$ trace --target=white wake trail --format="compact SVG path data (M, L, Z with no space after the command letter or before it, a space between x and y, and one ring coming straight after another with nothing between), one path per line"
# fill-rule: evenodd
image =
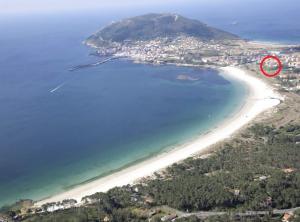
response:
M58 86L51 90L50 89L50 93L53 93L65 85L65 83L63 83L59 85Z

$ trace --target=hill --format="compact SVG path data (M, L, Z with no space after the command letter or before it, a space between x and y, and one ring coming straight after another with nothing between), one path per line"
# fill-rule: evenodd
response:
M200 38L202 40L211 40L234 39L238 39L238 36L209 26L199 21L187 18L177 14L155 14L153 13L122 20L118 22L115 22L105 27L101 30L88 38L86 43L97 44L104 42L116 42L121 43L125 41L151 40L160 37L170 37L168 38L176 37L182 35Z

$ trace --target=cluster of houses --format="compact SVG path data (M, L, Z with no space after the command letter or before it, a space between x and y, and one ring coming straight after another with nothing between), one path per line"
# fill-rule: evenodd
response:
M44 212L52 212L63 209L67 209L73 207L75 207L77 205L77 201L73 199L67 199L60 202L57 202L49 203L42 205L42 206L39 210L39 211Z
M166 63L190 64L199 65L213 65L220 66L237 65L249 63L259 63L265 55L275 54L280 56L280 58L285 67L291 70L298 69L300 68L300 62L299 55L290 50L280 50L278 51L270 50L260 47L250 47L244 40L228 41L230 40L218 41L212 40L208 41L204 41L194 37L186 36L180 36L175 38L157 38L152 40L138 41L133 42L129 41L121 43L112 42L106 46L97 47L97 53L102 56L112 56L127 57L132 59L137 62L146 62L159 64Z
M258 66L264 57L268 55L275 55L282 61L283 69L278 77L281 82L280 87L284 90L300 93L300 53L292 48L280 46L267 47L251 45L242 40L230 41L217 41L213 40L209 41L203 41L194 37L184 36L180 36L172 39L166 38L160 38L144 41L134 41L136 42L127 41L123 43L112 42L105 46L97 47L97 54L103 56L109 56L126 57L140 63L144 63L163 64L168 63L181 65L200 66L198 65L217 66L222 66L252 64ZM276 61L271 59L264 64L269 66L270 72L277 69L278 65Z

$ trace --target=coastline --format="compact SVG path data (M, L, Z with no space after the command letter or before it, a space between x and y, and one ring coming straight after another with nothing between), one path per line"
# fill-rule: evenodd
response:
M82 197L90 195L99 192L104 192L116 186L120 186L133 183L139 179L150 175L157 171L167 167L172 164L183 160L194 155L207 150L212 145L231 136L241 128L247 124L259 114L279 104L281 97L268 85L264 81L252 76L240 68L232 67L221 68L222 77L235 79L248 87L248 94L246 95L245 102L239 109L223 121L215 128L206 133L201 135L194 140L185 144L179 146L169 151L162 153L124 169L93 181L76 186L73 188L64 192L37 202L35 206L40 206L46 203L61 201L65 199L76 199L79 203Z
M276 41L272 41L256 40L248 40L247 43L259 46L262 46L267 47L265 46L272 47L294 47L299 45L296 43L287 43L281 42L283 43Z

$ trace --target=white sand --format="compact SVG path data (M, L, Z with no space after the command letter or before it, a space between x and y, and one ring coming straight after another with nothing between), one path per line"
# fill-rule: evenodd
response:
M261 80L248 74L240 68L232 67L221 68L225 78L233 78L247 85L249 92L245 102L244 106L230 117L221 123L214 129L205 135L201 135L195 140L167 152L161 154L120 171L88 183L76 187L67 191L38 202L36 205L40 206L45 203L61 201L65 199L76 199L79 203L82 197L93 194L97 192L104 192L116 186L120 186L132 183L138 179L152 174L156 171L160 170L176 162L180 161L200 152L206 150L209 146L229 137L243 126L248 123L259 114L279 104L281 99L280 95L274 92L272 88Z

